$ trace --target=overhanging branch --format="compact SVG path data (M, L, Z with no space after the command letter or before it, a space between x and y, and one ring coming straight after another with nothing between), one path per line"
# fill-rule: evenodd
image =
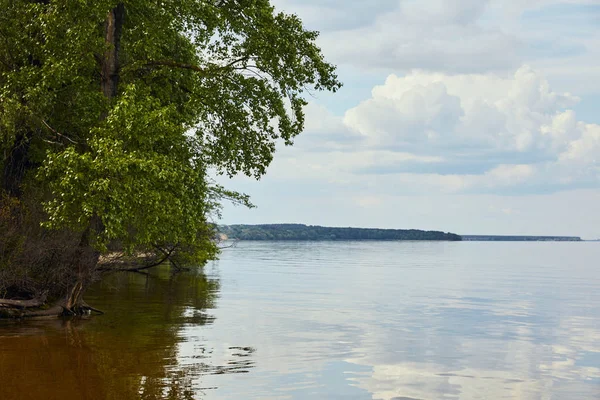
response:
M248 56L243 56L228 63L224 65L206 68L201 67L197 65L188 63L184 63L172 60L152 60L145 63L146 66L162 66L174 68L186 69L205 74L216 72L220 72L228 69L232 67L236 64L241 62L248 61L250 57Z

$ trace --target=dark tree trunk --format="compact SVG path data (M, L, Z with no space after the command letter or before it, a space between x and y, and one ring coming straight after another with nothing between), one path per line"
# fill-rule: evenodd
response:
M3 167L2 184L2 188L5 193L12 197L21 198L22 194L22 185L25 174L27 170L32 168L32 164L30 161L29 153L31 141L34 133L30 130L18 133L14 143L8 154L5 154L5 159ZM42 62L30 54L27 57L29 65L35 67L41 67ZM34 3L48 5L50 0L35 0ZM43 37L38 39L43 41Z
M124 22L125 10L123 3L119 3L114 9L110 11L105 22L104 30L105 32L105 40L109 47L104 56L102 63L101 84L102 92L109 101L114 98L117 94L119 79L120 60L119 57L123 23Z
M29 152L32 134L28 133L19 133L15 139L14 143L8 154L6 154L3 169L3 174L2 189L10 196L20 198L22 194L22 188L21 188L26 171L31 168L31 163L29 159Z

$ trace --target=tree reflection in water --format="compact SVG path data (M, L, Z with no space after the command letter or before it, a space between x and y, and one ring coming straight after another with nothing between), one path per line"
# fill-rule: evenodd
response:
M182 333L186 327L211 324L214 320L208 311L216 306L219 288L219 281L200 272L171 275L168 269L161 269L150 275L134 274L116 274L107 277L87 294L86 298L89 303L106 311L106 315L87 319L13 322L0 324L0 397L7 400L18 399L198 399L207 388L202 387L202 376L208 374L241 373L248 372L253 365L251 347L230 347L227 359L217 366L211 358L212 350L203 343L195 344L191 353L187 351L183 355L179 344L188 340Z

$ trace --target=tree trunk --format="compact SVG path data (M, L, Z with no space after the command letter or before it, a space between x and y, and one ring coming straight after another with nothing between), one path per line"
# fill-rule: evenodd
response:
M5 154L5 161L3 166L2 187L5 193L12 197L21 198L22 192L21 187L26 171L32 167L30 160L29 153L31 140L34 132L29 129L27 131L18 133L14 143L8 154ZM29 53L28 60L30 66L39 67L42 65L39 59L37 59ZM49 0L37 0L33 3L48 5Z
M22 193L21 187L25 173L31 166L29 159L29 151L31 138L31 134L21 133L16 136L15 142L5 160L3 168L3 180L2 187L7 194L12 197L20 198Z
M92 248L91 237L95 234L102 232L104 228L101 218L96 214L91 217L88 227L82 234L75 262L77 270L77 280L66 297L63 309L63 315L79 315L93 308L87 306L83 300L83 294L98 264L100 253ZM101 61L101 78L100 87L110 106L113 99L117 96L120 76L120 46L125 13L124 3L120 3L108 13L104 26L104 36L107 48ZM100 117L101 121L107 118L108 113L103 113Z
M116 97L118 88L119 79L120 61L119 57L120 53L120 45L125 12L124 3L119 3L114 9L110 11L105 22L104 30L105 32L105 41L109 47L104 55L102 62L101 75L101 86L103 94L109 101ZM104 115L102 119L107 118Z

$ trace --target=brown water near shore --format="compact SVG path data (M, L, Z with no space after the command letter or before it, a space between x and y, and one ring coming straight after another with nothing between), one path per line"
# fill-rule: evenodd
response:
M214 322L210 312L218 296L219 282L200 273L171 275L167 268L150 275L120 273L110 276L91 290L85 298L97 307L109 310L105 316L73 319L51 319L17 322L2 322L0 328L0 398L5 400L36 399L191 399L200 391L197 384L192 391L192 381L206 374L216 374L244 372L253 367L250 358L253 349L231 349L230 356L222 365L211 362L209 351L201 346L197 347L194 356L196 362L183 366L177 366L177 345L182 339L178 333L187 325L200 327Z

